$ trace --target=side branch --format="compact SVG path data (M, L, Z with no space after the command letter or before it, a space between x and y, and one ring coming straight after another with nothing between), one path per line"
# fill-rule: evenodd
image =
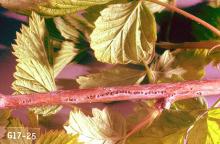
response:
M203 96L207 96L220 95L220 80L207 80L203 81L190 81L175 83L148 84L146 85L123 86L100 88L85 89L63 90L54 92L44 93L37 93L22 95L10 96L12 95L4 96L0 96L0 109L10 108L25 107L29 107L47 105L53 105L57 104L62 105L69 104L92 103L96 103L116 101L132 100L145 99L165 99L168 103L172 103L178 100L186 99Z
M162 42L157 43L157 46L161 47L159 48L170 49L208 49L213 50L211 49L220 47L220 41L216 40L214 41L208 41L194 42L190 42L178 43Z

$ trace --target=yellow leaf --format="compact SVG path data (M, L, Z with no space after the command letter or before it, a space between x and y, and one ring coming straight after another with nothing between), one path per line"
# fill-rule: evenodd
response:
M80 86L80 88L86 88L103 87L115 86L126 85L130 85L139 84L142 82L146 75L146 72L142 70L133 69L120 66L116 66L108 70L103 71L99 73L94 74L90 74L86 76L81 76L76 80L77 82Z
M60 32L63 37L68 40L70 40L74 42L77 42L79 35L79 33L76 28L75 28L68 23L63 19L59 17L55 17L57 18L54 18L54 20L56 27Z
M28 123L29 121L28 126L33 127L38 127L39 125L39 119L38 114L37 116L34 112L30 111L29 111L27 115L28 115Z
M0 5L4 7L21 13L30 14L32 10L33 11L34 11L41 14L41 15L48 16L59 16L67 14L76 12L87 8L94 5L104 4L110 1L112 0L109 0L66 0L39 0L35 1L25 0L16 0L16 2L13 0L1 0L0 3ZM21 6L22 4L22 8Z
M10 119L10 122L7 129L7 137L4 139L0 140L0 143L3 144L32 144L32 140L33 141L30 137L30 139L26 139L28 138L26 137L28 132L29 132L27 128L24 127L24 126L19 119Z
M44 41L47 35L47 32L45 26L44 20L40 18L37 14L33 13L30 19L29 23L29 27L23 25L21 29L21 33L17 33L16 45L13 45L14 53L13 53L17 58L16 72L14 74L15 80L12 85L12 87L17 93L22 94L27 94L37 92L42 92L55 91L56 87L54 79L53 70L50 65L48 59L45 46ZM35 113L44 115L50 115L55 113L61 109L61 106L47 106L39 108L32 108L31 110L35 111Z
M100 16L100 13L98 13L109 6L109 5L114 4L119 4L126 3L132 0L113 0L108 3L102 5L98 5L92 6L86 9L82 14L90 24L94 25L95 20ZM146 1L146 5L152 13L159 12L163 10L164 8L164 7L154 3ZM169 0L159 0L162 2L168 3Z
M4 137L5 135L6 129L4 128L8 125L9 121L8 120L10 116L11 112L8 110L0 110L0 139Z
M119 144L123 143L123 139L126 133L126 121L124 117L117 113L110 110L110 109L106 108L102 110L101 110L94 108L92 111L93 117L87 116L80 111L72 111L70 114L69 120L68 124L64 127L69 134L78 134L79 136L78 140L87 144Z
M181 79L182 76L185 72L185 70L179 66L173 67L175 59L175 58L169 50L168 50L164 52L159 58L155 60L155 62L151 64L150 69L150 74L149 76L151 80L151 82L155 83L160 82L165 82L169 81L173 79L174 81L174 77L172 76L177 76Z
M198 80L202 78L205 74L205 67L208 63L205 56L201 53L202 54L199 54L192 50L180 50L175 52L174 55L176 57L175 61L174 66L178 66L183 68L185 71L185 72L182 77L186 80Z
M72 135L68 134L67 134L63 131L59 131L55 130L57 131L50 131L40 136L41 137L37 140L36 144L83 144L77 141L77 136Z
M214 1L210 1L209 4L211 6L215 8L219 8L220 6L220 0L212 0Z
M3 127L1 126L6 126L8 124L8 120L10 116L11 112L8 110L0 110L0 126Z
M54 63L54 73L55 77L59 74L64 67L73 60L73 59L78 53L78 49L76 49L74 43L66 41L65 41L61 44L61 48L56 54L55 52Z
M160 12L165 9L165 7L152 2L148 2L148 0L146 3L147 7L152 11L150 12L157 13L155 12ZM167 3L171 0L158 0L165 3Z
M68 37L76 37L78 39L79 35L80 35L78 31L80 31L86 39L87 40L91 39L89 37L89 36L91 33L94 27L94 26L87 21L88 20L81 16L80 16L77 14L70 14L66 15L61 18L54 18L54 19L56 26L66 39L68 39ZM65 32L65 28L66 30L68 32ZM74 34L75 36L72 35ZM62 27L64 28L61 28Z
M132 143L144 144L148 143L153 144L184 144L184 140L187 132L187 129L192 125L195 120L195 119L189 112L185 111L176 111L170 110L168 111L163 111L163 112L160 117L154 120L150 127L146 128L144 128L139 132L131 137L127 139L127 144L134 144ZM138 118L141 113L135 113L134 116L137 115Z
M153 15L148 9L146 1L134 1L129 3L123 4L117 4L111 5L107 8L101 11L101 16L96 20L95 24L95 28L91 35L90 34L91 40L91 47L95 52L95 56L99 61L114 64L140 63L144 61L148 63L151 61L154 56L155 51L156 33L156 23Z
M85 19L81 19L74 14L71 15L67 15L61 18L62 17L58 17L54 18L54 22L56 26L56 27L65 39L64 43L63 41L58 52L53 52L55 53L54 57L54 72L55 78L61 70L69 63L74 59L75 60L77 59L77 55L78 56L85 53L89 46L88 43L88 33L90 28L88 28L86 22L83 20ZM87 39L86 37L87 34Z
M217 109L213 109L209 110L207 114L205 114L196 121L194 125L190 130L187 139L187 143L190 144L216 144L220 143L220 135L219 137L220 131L220 108L215 108Z

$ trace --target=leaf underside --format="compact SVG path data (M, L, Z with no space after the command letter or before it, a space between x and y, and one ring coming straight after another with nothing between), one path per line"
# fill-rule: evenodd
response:
M154 50L156 39L156 23L153 14L149 10L144 1L140 1L138 2L134 1L129 3L123 4L119 4L111 5L107 8L101 11L101 16L96 20L95 24L95 28L91 35L90 34L91 40L91 47L94 51L98 61L114 64L141 63L143 61L150 62L154 55Z

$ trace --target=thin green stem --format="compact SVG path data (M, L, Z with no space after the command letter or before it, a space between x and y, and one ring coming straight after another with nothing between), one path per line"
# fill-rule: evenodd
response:
M180 14L194 21L199 23L205 27L210 30L217 35L220 36L220 31L216 28L203 20L189 13L174 6L170 4L165 3L158 0L147 0L149 1L165 7L168 9L172 10L170 11L175 11L175 12Z

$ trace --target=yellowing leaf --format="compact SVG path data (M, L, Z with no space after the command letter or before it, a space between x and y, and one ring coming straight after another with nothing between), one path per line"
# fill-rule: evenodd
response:
M67 133L74 134L78 134L79 136L78 140L81 142L85 142L87 144L115 144L122 143L124 137L126 133L126 122L124 118L119 114L110 110L110 109L106 108L102 110L99 110L95 108L92 111L93 117L87 116L80 111L72 111L70 114L68 125L63 127L66 129Z
M50 16L59 16L67 14L76 12L77 11L82 10L94 5L104 4L110 1L112 0L109 0L66 0L39 0L35 1L25 0L17 0L15 3L14 0L1 0L0 3L3 7L19 12L29 14L32 12L30 11L34 11L41 14L41 15ZM21 6L22 4L22 8Z
M90 24L94 26L94 23L100 15L100 11L101 11L106 8L110 5L115 4L119 4L126 3L131 0L113 0L105 4L92 6L88 8L83 11L82 12L82 16L86 18L86 19Z
M191 50L182 50L174 53L175 58L176 57L175 61L174 66L178 66L183 68L185 71L184 75L183 73L183 78L186 80L198 80L202 78L205 74L205 66L209 63L206 61L206 57L202 54L195 53L195 51Z
M184 137L186 133L186 129L182 129L184 130L180 130L176 132L175 132L163 137L164 138L152 137L146 137L141 135L141 134L138 136L136 136L128 140L129 141L125 144L131 144L135 143L140 144L149 144L147 143L152 144L184 144Z
M48 0L47 2L43 4L38 6L38 8L39 12L44 14L45 15L50 15L54 16L63 15L70 13L73 13L77 11L82 10L94 5L104 4L110 1L112 0L109 0L77 0Z
M153 14L149 10L145 1L134 1L129 3L123 4L117 4L111 5L107 8L101 11L101 16L96 20L95 24L95 28L91 35L90 34L91 40L91 47L95 52L95 56L99 61L114 64L140 63L143 61L147 62L147 63L151 61L154 55L156 38L156 23Z
M67 15L61 18L61 17L54 18L54 22L56 26L56 27L64 38L65 38L65 41L61 44L60 49L58 52L53 52L55 53L54 64L54 75L57 76L60 71L69 63L74 59L75 60L82 55L85 54L89 46L88 43L88 35L89 29L84 19L81 19L79 18L74 14L70 15ZM87 39L86 37L87 34Z
M150 81L154 83L161 82L166 82L172 79L174 79L173 76L178 76L180 80L185 71L184 69L178 66L177 67L173 67L173 66L175 59L175 58L169 50L167 50L152 64L151 64L149 73L150 73L149 77L151 78L148 78L152 80Z
M6 126L8 124L8 120L10 116L11 112L8 110L0 110L0 126L3 127L1 126Z
M78 38L80 34L79 32L81 32L86 38L88 40L90 39L89 36L91 33L94 27L87 21L88 20L77 14L69 14L67 15L66 15L61 18L54 18L54 23L55 21L56 26L59 30L63 36L64 37L73 41L77 41L75 40L80 38Z
M44 42L47 32L45 26L44 20L40 18L37 14L33 13L31 18L29 22L29 27L22 25L21 33L17 33L16 45L13 44L14 54L17 58L18 63L16 67L16 71L14 74L15 80L12 85L12 88L17 92L15 93L25 94L37 92L42 92L55 91L56 87L54 79L53 70L50 65L48 59ZM35 113L44 115L50 115L55 113L62 108L59 106L47 106L39 108L31 108Z
M205 99L206 98L200 97L196 98L190 99L178 101L173 104L172 107L173 108L177 110L184 110L188 111L193 110L204 110L208 108L207 103Z
M90 24L94 25L95 20L100 16L100 11L101 11L109 6L109 5L114 4L119 4L126 3L132 0L113 0L108 3L102 5L98 5L92 6L86 9L82 14L86 19L86 20L90 22ZM159 12L163 10L164 8L164 7L154 3L146 1L146 5L152 13ZM162 2L168 3L168 0L159 0Z
M36 144L79 144L81 143L77 142L77 136L72 136L74 135L67 134L63 131L59 131L55 130L57 131L50 131L40 136L41 137L37 140Z
M70 40L74 42L77 42L78 36L79 38L79 33L76 28L75 28L65 21L63 21L65 20L59 17L55 18L54 19L54 20L56 27L60 32L63 37L68 40Z
M38 114L44 116L49 116L55 114L61 110L62 108L62 106L53 105L51 106L45 106L30 108L31 112L32 111L36 114Z
M195 120L195 118L189 113L185 111L176 111L170 110L168 111L164 111L161 116L156 119L152 124L150 127L143 129L138 133L128 139L128 144L138 143L139 144L145 144L146 142L152 144L184 144L184 139L186 135L188 127L192 125ZM137 114L133 114L135 115L139 115L138 112Z
M220 131L220 108L216 108L218 109L213 109L209 110L207 114L203 115L199 120L197 120L192 128L189 132L187 142L189 144L196 144L194 143L203 144L216 144L220 143L220 135L219 137Z
M212 0L214 1L210 1L209 4L211 6L215 8L219 8L220 6L220 0Z
M73 59L78 53L78 49L76 49L74 43L66 41L64 41L61 46L61 49L55 54L54 63L54 75L57 76L64 67L73 60Z
M29 111L27 115L28 115L28 126L31 127L38 127L39 125L39 119L38 114L37 116L34 112L30 111Z
M27 136L28 130L28 129L24 127L24 126L19 119L10 119L10 122L7 129L7 138L0 140L0 144L32 144L32 139L28 139L27 137L23 137L23 136Z
M8 125L9 121L8 120L10 116L11 112L8 110L0 110L0 139L4 137L6 131L5 127Z
M152 2L146 2L147 7L152 11L150 12L157 13L155 12L160 12L165 9L165 7ZM168 0L158 0L165 3L168 3L170 1Z
M103 71L99 73L94 74L90 74L86 76L81 76L76 80L77 82L80 86L80 88L87 88L102 87L117 86L124 85L128 85L139 84L142 82L146 75L146 72L142 70L133 69L120 66L116 66L108 70Z

